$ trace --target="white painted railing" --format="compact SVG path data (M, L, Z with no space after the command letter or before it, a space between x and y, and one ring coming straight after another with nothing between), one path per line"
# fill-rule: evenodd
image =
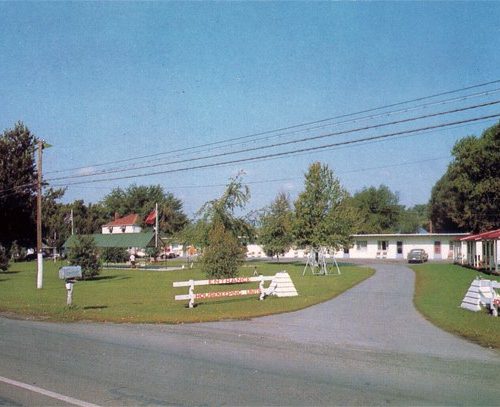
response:
M198 280L191 280L172 283L174 288L183 287L189 287L189 294L175 295L175 300L189 300L189 308L193 308L196 299L208 299L229 297L251 295L259 295L259 299L262 300L269 295L275 295L279 297L294 296L298 295L294 285L287 271L280 272L273 276L240 277L220 279ZM258 282L259 284L258 288L199 293L194 292L196 286L218 285L237 284L251 283ZM264 281L271 281L269 287L265 288Z

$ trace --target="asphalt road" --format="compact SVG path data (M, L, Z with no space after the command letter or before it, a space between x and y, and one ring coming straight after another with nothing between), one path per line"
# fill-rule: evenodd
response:
M404 266L378 264L376 275L332 301L298 312L244 321L172 326L158 325L62 324L0 319L0 405L59 405L70 404L59 399L2 382L6 378L72 398L71 403L84 406L86 402L101 405L432 405L440 404L500 405L499 377L500 357L498 353L467 342L439 330L423 319L412 307L413 272Z

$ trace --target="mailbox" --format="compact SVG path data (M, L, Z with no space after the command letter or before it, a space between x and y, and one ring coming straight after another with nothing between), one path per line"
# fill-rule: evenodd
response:
M59 269L59 279L65 280L70 279L72 279L81 278L82 276L81 266L66 266Z

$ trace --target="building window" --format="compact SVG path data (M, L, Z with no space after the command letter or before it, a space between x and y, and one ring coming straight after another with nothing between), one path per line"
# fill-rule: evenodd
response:
M349 248L348 246L344 246L343 250L344 254L349 254Z
M367 241L356 241L356 250L359 251L367 251Z
M125 233L126 227L124 226L121 227L121 232L124 233Z
M439 241L435 241L434 244L434 254L439 255L441 254L441 242Z
M403 242L401 241L397 241L397 254L403 254Z
M379 241L377 242L378 248L378 250L386 251L388 250L389 242L387 241Z
M113 233L113 227L108 227L108 229L109 233Z

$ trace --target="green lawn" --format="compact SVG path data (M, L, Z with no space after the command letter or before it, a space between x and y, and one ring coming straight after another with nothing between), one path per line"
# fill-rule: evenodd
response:
M174 300L174 294L187 294L187 288L172 288L172 282L193 279L202 279L206 278L197 267L188 270L168 271L104 270L96 280L76 282L73 295L73 308L66 307L66 294L63 281L58 279L58 269L64 264L47 261L44 267L44 285L42 290L36 290L36 262L13 263L7 272L0 272L0 311L39 319L71 321L82 320L119 322L174 323L208 321L227 319L241 319L301 309L334 297L364 280L374 273L371 269L347 265L341 266L342 274L326 276L302 276L303 265L294 264L248 263L240 269L240 276L251 276L255 264L260 274L270 275L283 270L288 271L299 293L299 297L287 298L278 298L270 297L260 302L256 296L236 297L198 302L199 306L193 309L185 308L186 302ZM246 288L244 283L233 286L215 286L212 291ZM197 287L196 292L207 292L209 287ZM258 282L246 286L257 288Z
M416 274L416 285L414 302L418 310L430 321L437 326L452 333L457 334L482 345L498 349L500 348L500 318L491 317L486 311L473 312L460 308L461 302L474 278L479 275L484 279L491 279L500 280L500 277L484 274L461 266L446 264L426 264L411 266Z

